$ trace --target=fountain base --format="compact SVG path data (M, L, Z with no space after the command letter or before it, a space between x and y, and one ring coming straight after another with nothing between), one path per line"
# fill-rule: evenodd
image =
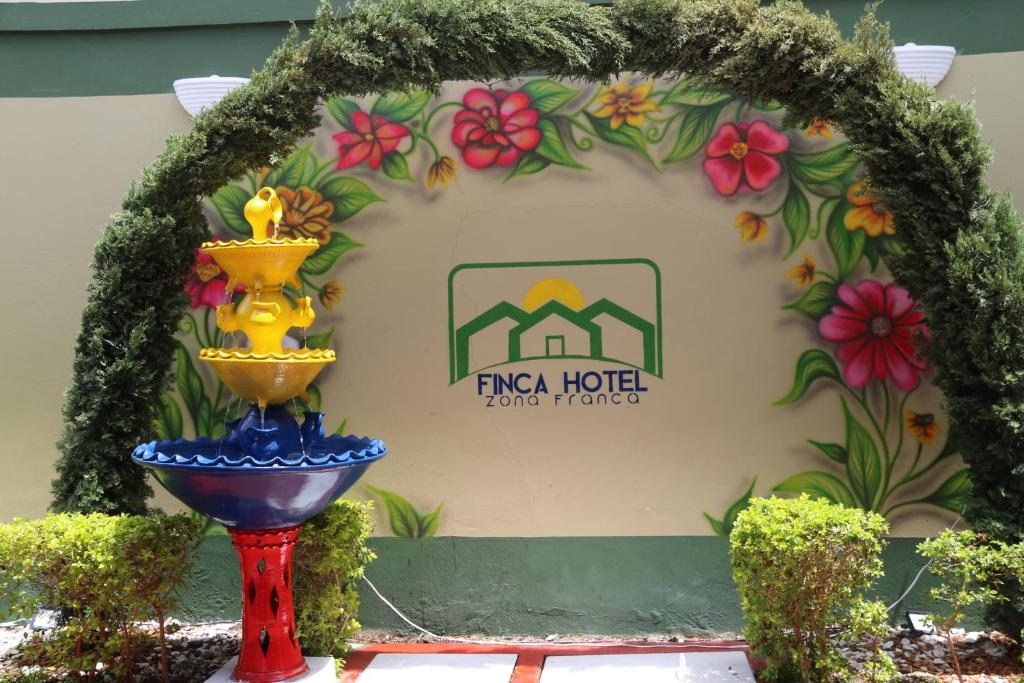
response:
M308 666L302 655L296 632L292 591L292 555L298 535L298 527L269 530L245 530L229 529L240 563L243 599L241 648L238 661L231 676L234 680L255 683L274 683L294 678L306 673Z

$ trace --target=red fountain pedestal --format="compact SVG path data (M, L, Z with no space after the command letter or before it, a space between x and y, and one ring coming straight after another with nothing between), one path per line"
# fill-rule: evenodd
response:
M295 526L282 529L262 530L228 530L240 560L243 601L241 649L238 662L231 677L236 680L257 683L273 683L300 676L308 670L295 631L295 622L292 592L292 556L299 528Z

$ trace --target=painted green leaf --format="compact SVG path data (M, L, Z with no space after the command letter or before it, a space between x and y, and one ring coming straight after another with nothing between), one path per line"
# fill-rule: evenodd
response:
M532 152L521 156L511 171L504 180L504 183L516 177L530 175L537 173L545 169L551 164L550 160Z
M843 223L845 212L850 208L847 202L843 201L836 204L833 209L826 228L826 238L836 263L838 280L842 281L847 279L855 269L863 254L866 239L866 235L862 230L848 231Z
M947 479L932 493L924 498L920 502L932 504L958 514L963 512L969 494L971 490L971 484L968 469L961 469L954 473Z
M783 308L797 311L815 320L821 319L837 302L837 291L834 283L827 281L820 281L814 283L804 291L798 300L784 306Z
M805 154L795 153L790 155L791 163L791 171L796 178L803 182L814 184L828 182L840 177L859 164L859 158L849 150L849 146L846 141L836 146L819 152Z
M819 379L830 379L838 381L840 376L836 363L828 353L820 349L809 349L801 354L797 362L794 377L794 383L787 395L773 404L778 406L791 404L798 400L806 394L812 384Z
M211 197L211 201L226 226L233 231L245 235L251 235L251 228L244 217L244 207L251 195L240 187L233 185L228 185L221 188Z
M359 110L359 106L356 102L340 96L336 96L327 101L327 110L336 121L342 126L348 129L353 129L351 117L354 112Z
M418 538L420 530L420 520L419 516L411 504L398 494L366 485L367 490L373 495L381 500L384 505L388 515L389 523L392 533L397 537Z
M785 258L788 258L800 246L809 233L811 221L810 204L796 182L790 182L788 191L782 209L783 220L790 238L790 246Z
M308 407L311 411L318 412L321 410L322 404L322 395L318 387L311 383L307 388L307 392L309 396L309 400L306 402Z
M936 461L945 459L953 456L959 454L959 445L956 438L956 432L951 428L944 445L942 449L936 458Z
M853 494L843 481L834 475L826 472L818 471L806 471L793 476L776 485L772 491L799 494L806 493L814 497L823 498L835 503L841 504L849 507L857 507L857 503Z
M667 93L660 100L661 105L704 106L726 102L732 99L731 94L706 89L693 85L688 79L682 79L675 82Z
M325 349L330 348L332 337L335 330L333 325L328 331L317 334L308 335L306 339L306 344L309 348L316 349Z
M549 119L541 119L537 126L542 135L540 143L533 151L540 156L556 164L578 169L587 168L576 161L572 156L567 147L557 124Z
M402 122L411 119L419 114L431 99L431 94L424 90L415 90L408 92L390 92L380 96L374 103L371 110L371 115L381 115L393 122Z
M412 181L412 177L409 168L405 155L399 152L395 152L384 155L381 168L386 175L393 180Z
M817 238L826 225L831 216L831 213L837 204L844 200L840 197L828 197L819 204L817 211L817 215L814 229L810 238Z
M876 239L871 238L866 239L863 253L869 264L871 273L875 271L879 263L880 255Z
M311 153L305 148L298 148L278 166L272 169L267 175L263 183L266 186L274 188L282 186L294 189L308 184L316 167L316 162Z
M353 177L334 174L321 183L318 189L327 201L331 202L334 207L331 217L331 222L341 222L350 218L372 203L385 201L364 182Z
M704 517L708 522L715 534L724 536L728 536L732 530L739 513L748 506L751 497L758 478L755 477L747 489L737 500L732 503L723 516L723 520L718 520L707 513L703 513Z
M663 163L673 163L687 159L703 149L715 130L715 126L721 113L727 102L721 102L714 105L703 107L694 107L685 114L672 148L668 155L663 159Z
M624 124L615 129L611 128L610 119L598 118L589 112L585 112L597 136L609 143L632 149L640 153L654 166L655 162L648 153L646 142L640 129Z
M181 438L183 434L183 418L177 402L171 393L165 391L162 396L160 409L157 416L156 427L158 438L162 440L173 440Z
M847 476L855 495L864 509L872 510L882 484L882 464L876 444L868 432L851 412L844 398L840 396L845 422L846 441L845 446L848 456L846 464Z
M195 422L196 432L197 436L204 436L210 438L215 438L213 433L215 421L214 416L214 411L210 399L204 395L200 397Z
M176 348L175 373L176 386L179 394L197 430L199 429L198 419L201 401L205 398L203 382L192 362L190 353L185 346L179 343Z
M549 114L554 112L570 102L578 96L578 90L548 79L535 79L527 82L520 89L529 95L532 107L545 114Z
M322 275L332 268L341 255L354 248L362 247L363 245L353 240L344 234L336 231L331 233L331 238L327 245L323 245L308 258L300 268L306 274Z
M436 509L419 519L419 533L418 537L423 538L434 537L439 527L440 517L443 507L443 503L440 503Z
M882 254L886 254L898 256L904 255L905 251L897 239L887 236L882 236L874 239L877 245L879 250Z
M344 418L333 433L344 436L346 435L347 423L347 418Z
M840 464L846 464L848 460L848 454L845 448L838 444L832 443L820 442L813 440L808 440L809 443L814 446L828 458Z

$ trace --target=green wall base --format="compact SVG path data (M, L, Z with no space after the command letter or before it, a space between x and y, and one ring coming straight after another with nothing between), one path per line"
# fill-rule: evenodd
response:
M630 635L656 633L711 634L740 630L742 624L738 598L730 576L727 539L720 537L630 537L496 538L449 537L425 539L375 538L370 541L379 558L366 571L378 589L413 621L440 634L535 635L582 633ZM240 597L237 562L228 537L210 537L201 548L193 587L186 593L183 617L193 620L239 619ZM886 572L878 587L878 595L888 603L899 597L924 563L914 550L920 539L892 539L884 556ZM366 629L410 630L363 585L360 620ZM924 591L933 584L927 572L893 617L901 622L905 607L924 608ZM978 626L976 617L966 627Z

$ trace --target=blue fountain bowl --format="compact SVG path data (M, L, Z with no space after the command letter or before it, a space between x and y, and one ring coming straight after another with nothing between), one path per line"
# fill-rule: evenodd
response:
M318 513L348 490L362 475L370 464L386 455L386 447L380 440L361 437L333 435L324 437L320 434L309 434L297 451L270 449L254 455L249 442L241 446L237 438L182 440L151 442L138 446L132 456L137 463L150 469L164 488L191 508L231 528L242 529L274 529L298 525Z

